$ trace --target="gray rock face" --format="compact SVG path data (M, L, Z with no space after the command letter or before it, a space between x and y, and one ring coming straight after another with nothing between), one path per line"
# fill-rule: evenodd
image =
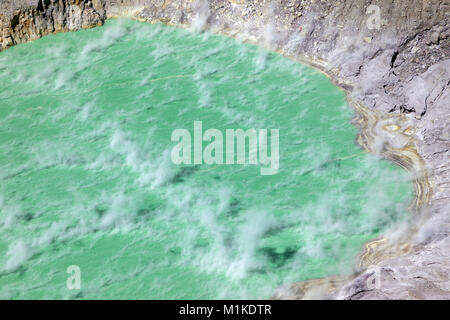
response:
M13 0L1 0L0 7L0 50L5 49L13 45L36 39L48 34L56 32L73 31L81 28L85 28L102 25L106 17L103 3L99 0L91 0L87 1L79 0L25 0L21 1Z
M406 231L385 238L398 245L384 245L380 239L366 245L356 274L348 278L312 281L292 285L277 293L276 298L397 299L450 299L450 40L450 0L432 0L428 1L414 0L344 0L336 1L314 0L178 0L0 0L0 50L53 32L73 30L101 25L108 17L125 16L147 21L189 26L197 30L205 29L263 45L290 57L305 61L325 71L337 84L345 89L350 102L360 114L360 144L372 152L378 152L408 169L416 176L417 201L414 212L415 224Z

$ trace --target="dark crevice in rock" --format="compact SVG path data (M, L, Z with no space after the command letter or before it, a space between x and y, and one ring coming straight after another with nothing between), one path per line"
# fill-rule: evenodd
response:
M397 51L395 51L391 58L390 64L391 68L394 68L394 64L398 56L399 52Z
M10 24L12 29L15 29L16 27L19 23L20 13L16 13L18 14L15 14L11 20Z

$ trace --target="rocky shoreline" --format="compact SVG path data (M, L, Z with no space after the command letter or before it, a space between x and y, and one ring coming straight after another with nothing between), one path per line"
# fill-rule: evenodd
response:
M416 182L416 200L411 209L414 214L414 224L407 229L367 243L352 276L313 280L289 285L276 291L275 298L384 299L450 299L450 26L450 2L435 0L428 1L410 0L342 0L338 1L304 0L209 0L2 0L0 4L0 50L56 32L70 31L102 25L107 18L128 17L154 23L163 23L219 33L263 45L288 57L300 60L322 70L339 86L345 90L349 101L359 115L354 124L360 128L358 143L368 151L382 155L404 167L414 174Z

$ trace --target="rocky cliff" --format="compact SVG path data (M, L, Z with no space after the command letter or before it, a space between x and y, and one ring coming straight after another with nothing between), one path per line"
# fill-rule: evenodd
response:
M353 276L314 280L285 286L276 293L276 298L311 298L368 299L372 298L405 299L450 298L450 55L450 0L339 0L334 1L314 0L178 0L0 0L0 50L55 32L69 31L101 25L107 18L125 16L150 22L187 26L197 30L204 29L260 44L289 57L309 63L327 73L335 83L345 89L350 102L360 114L354 123L362 129L357 141L369 151L383 155L410 170L415 177L417 198L411 209L415 223L406 230L368 243L363 250Z

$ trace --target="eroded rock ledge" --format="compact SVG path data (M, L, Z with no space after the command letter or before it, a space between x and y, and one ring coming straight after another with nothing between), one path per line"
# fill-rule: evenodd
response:
M369 151L382 154L408 169L415 175L417 199L413 207L415 225L395 237L376 239L365 246L353 276L314 280L290 285L277 291L275 298L400 299L450 299L450 43L450 2L446 0L343 0L337 1L313 0L62 0L0 0L0 50L55 32L69 31L101 25L107 18L125 16L146 21L188 26L198 30L206 29L263 45L290 57L302 60L324 71L340 86L345 89L350 102L360 114L354 123L361 128L358 142Z

